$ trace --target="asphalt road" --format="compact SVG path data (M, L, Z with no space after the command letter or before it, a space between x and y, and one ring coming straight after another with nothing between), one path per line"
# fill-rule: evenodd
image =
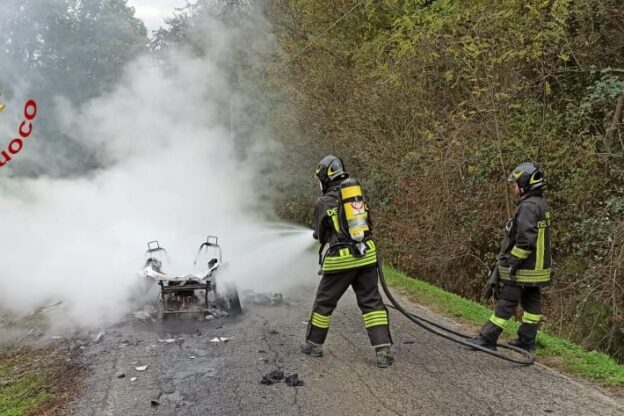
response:
M113 415L133 416L146 415L493 415L624 415L624 404L593 387L579 383L543 366L521 367L459 346L424 331L394 311L390 312L397 362L388 369L377 369L353 295L349 292L335 311L323 358L304 357L299 351L314 290L310 290L292 305L271 306L247 305L244 315L208 321L179 320L148 323L133 321L108 329L99 343L92 343L84 356L91 370L84 392L74 405L71 414L88 416ZM297 374L306 384L301 387L290 387L282 383L268 386L260 384L261 375L275 369ZM210 342L214 337L229 337L229 342ZM137 371L136 367L148 365L146 371ZM170 343L158 341L176 339Z

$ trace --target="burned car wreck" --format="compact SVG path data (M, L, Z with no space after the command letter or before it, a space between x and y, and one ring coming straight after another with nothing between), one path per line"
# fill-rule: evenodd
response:
M196 265L200 256L206 263L207 270L195 274L175 275L167 274L163 269L163 260L168 260L167 250L157 241L151 241L147 243L146 260L143 268L138 275L155 283L160 287L160 308L159 313L162 318L172 315L181 314L201 314L218 317L223 315L223 311L234 314L242 313L242 309L236 286L232 283L223 281L217 277L218 270L224 266L222 258L222 251L216 236L209 236L200 246L194 264Z

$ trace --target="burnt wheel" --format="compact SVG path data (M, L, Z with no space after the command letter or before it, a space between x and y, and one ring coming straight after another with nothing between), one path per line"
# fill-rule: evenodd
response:
M227 304L227 308L230 313L234 314L238 314L242 313L242 308L236 286L233 284L227 284L226 287L226 291L225 300Z
M237 289L235 284L231 283L220 283L219 286L221 289L216 290L216 284L215 289L218 294L216 298L216 304L220 307L224 308L228 313L233 314L238 314L242 313L242 308Z

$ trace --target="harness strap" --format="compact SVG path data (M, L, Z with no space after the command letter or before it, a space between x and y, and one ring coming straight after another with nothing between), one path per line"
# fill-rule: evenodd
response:
M318 254L319 258L319 265L321 265L322 266L324 258L323 251L327 243L321 243Z

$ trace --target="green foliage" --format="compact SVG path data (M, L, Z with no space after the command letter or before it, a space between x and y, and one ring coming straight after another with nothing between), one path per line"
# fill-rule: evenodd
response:
M134 10L127 5L127 0L8 0L7 12L3 13L1 22L3 29L0 35L0 56L6 65L10 63L8 76L12 77L9 87L14 88L20 83L33 83L29 91L39 97L45 93L51 95L60 94L79 103L110 88L119 78L125 64L142 52L146 51L147 40L145 27L141 21L134 17Z
M618 98L624 93L624 34L621 30L624 12L618 0L579 1L563 0L487 0L418 2L397 0L365 1L322 37L322 32L353 6L353 1L272 0L266 6L283 56L270 70L273 86L285 92L283 105L277 106L274 136L283 144L290 163L279 174L289 174L284 188L307 189L314 165L325 153L336 152L345 159L348 169L362 180L375 215L376 236L390 261L400 268L463 296L474 297L483 283L486 265L494 259L502 233L502 227L515 205L504 180L510 170L521 161L536 161L545 168L549 189L547 197L554 214L555 285L548 295L547 313L553 329L591 348L598 348L624 360L624 315L623 237L624 221L619 210L624 188L624 126L615 113ZM301 209L313 201L302 194L302 201L279 212L288 219L301 219ZM585 320L587 301L591 298L599 314Z

